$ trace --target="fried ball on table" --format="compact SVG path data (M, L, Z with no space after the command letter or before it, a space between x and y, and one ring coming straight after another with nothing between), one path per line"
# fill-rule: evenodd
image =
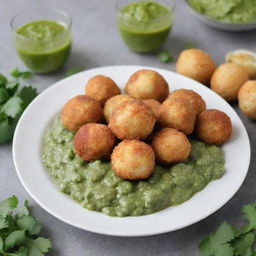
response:
M109 122L111 116L117 106L121 103L125 101L135 99L135 98L129 95L122 94L124 95L117 95L107 100L104 106L104 116L106 121Z
M155 153L156 159L159 163L163 164L167 164L167 165L185 161L189 156L191 152L192 147L187 137L183 133L176 130L177 129L169 128L164 128L155 134L152 140L151 145Z
M160 102L163 102L168 96L169 92L169 88L168 84L164 78L158 73L152 70L148 70L144 69L146 70L140 70L134 73L129 79L126 85L125 89L126 93L136 98L141 100L146 99L154 99Z
M123 179L134 180L142 179L146 179L153 173L155 166L155 155L151 146L141 141L137 140L124 140L115 147L113 152L111 156L111 160L112 168L115 171L116 175Z
M148 100L143 100L143 102L149 106L151 108L155 115L157 117L159 109L159 108L161 105L161 103L156 100L152 99L146 99Z
M110 119L109 126L115 136L122 140L127 139L144 139L148 137L151 133L153 129L155 124L156 118L153 112L150 107L146 104L139 100L128 100L118 105L114 111Z
M159 109L158 116L158 121L161 126L167 128L173 128L178 130L184 133L185 134L190 134L193 132L196 118L196 115L194 110L190 103L186 101L180 99L172 98L170 97L163 102Z
M210 79L216 67L214 62L210 55L203 51L198 49L188 49L183 51L182 51L177 61L176 65L176 69L177 73L178 73L193 79L201 83L208 85L210 81Z
M205 102L199 94L192 90L186 89L179 89L177 90L176 90L169 95L169 98L174 98L184 100L189 102L192 106L197 116L199 114L206 109L206 104Z
M206 110L201 113L197 118L195 129L195 132L199 139L209 144L221 145L225 142L230 139L232 132L232 124L230 119L228 115L221 111L213 109L209 110Z
M101 75L97 75L93 77L87 82L87 83L85 87L85 93L99 102L99 104L103 107L106 101L112 97L121 93L120 89L112 79L106 76Z
M211 79L211 89L228 101L233 101L237 99L238 93L238 92L241 87L249 78L246 69L242 66L238 64L232 63L226 63L219 66L214 73Z
M86 161L92 161L100 159L106 159L110 156L115 144L115 138L111 131L109 127L103 124L90 123L81 127L76 134L74 138L74 147L75 151L80 157Z
M79 95L75 97L74 97L67 102L64 106L61 113L61 119L64 126L69 130L75 132L82 126L87 123L97 123L103 120L103 111L98 102L90 97L85 95Z
M243 113L248 117L252 119L256 120L256 81L254 80L249 80L251 81L247 81L240 89L238 95L239 106Z

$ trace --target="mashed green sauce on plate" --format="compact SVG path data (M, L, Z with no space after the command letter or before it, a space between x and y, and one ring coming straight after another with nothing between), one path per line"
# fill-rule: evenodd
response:
M192 146L192 152L190 157L186 162L167 167L157 165L153 174L148 180L134 181L123 180L116 176L109 162L102 162L98 160L90 163L84 161L74 153L73 144L73 140L74 134L64 128L59 117L57 117L45 136L45 142L43 148L42 161L57 184L60 190L69 195L86 209L101 212L111 216L137 216L150 214L171 206L180 204L191 198L195 193L200 191L211 181L221 178L224 173L224 154L221 148L216 146L211 146L199 141L191 140Z
M217 20L228 23L247 23L256 21L256 0L188 0L189 3L195 10L204 15Z

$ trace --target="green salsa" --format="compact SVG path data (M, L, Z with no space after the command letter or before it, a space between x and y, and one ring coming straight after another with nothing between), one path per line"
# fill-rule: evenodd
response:
M255 0L198 0L189 0L189 4L197 11L209 17L223 22L230 23L243 23L254 22L256 19L256 4Z
M131 50L142 53L151 52L160 48L167 38L171 28L172 24L172 11L165 6L159 3L152 1L142 1L131 3L123 7L120 11L118 17L118 24L120 33L124 41Z
M16 32L16 47L20 57L28 68L35 72L42 73L47 73L55 70L62 66L65 63L69 56L71 47L71 37L69 29L63 25L57 22L49 20L40 20L26 24L18 29Z
M104 213L108 215L121 217L126 216L137 216L150 214L168 207L180 204L189 199L197 192L201 190L211 181L221 178L224 173L224 154L221 148L216 146L210 146L200 141L192 140L192 154L186 162L167 167L157 165L153 174L148 180L133 181L123 180L116 176L109 162L102 162L99 160L89 163L82 160L79 156L74 153L73 144L73 133L65 129L59 117L57 117L45 136L42 158L43 163L59 187L60 191L70 195L76 201L87 209Z

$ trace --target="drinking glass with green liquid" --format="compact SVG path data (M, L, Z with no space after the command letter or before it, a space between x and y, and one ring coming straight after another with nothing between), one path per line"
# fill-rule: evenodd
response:
M69 57L71 49L71 27L72 21L69 15L63 11L55 9L40 9L38 10L28 11L22 12L14 16L11 21L11 26L14 32L15 44L18 54L26 66L31 70L37 73L49 73L63 66Z
M123 39L126 44L131 50L136 52L143 53L152 52L160 48L166 40L170 32L173 22L174 0L165 0L157 1L149 0L145 1L141 0L116 0L117 14L117 19L119 31Z

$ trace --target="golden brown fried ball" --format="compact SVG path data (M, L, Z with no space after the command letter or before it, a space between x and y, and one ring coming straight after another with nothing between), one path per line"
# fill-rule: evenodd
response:
M199 114L206 109L206 104L205 102L199 94L192 90L186 89L178 89L180 90L176 90L169 95L169 98L174 98L184 100L189 102L193 108L197 116L198 113Z
M87 82L87 83L85 87L85 93L99 102L102 107L103 107L106 101L110 98L121 93L120 89L112 79L106 76L101 75L97 75L93 77Z
M249 80L249 77L245 68L238 64L234 63L226 63L219 66L214 73L211 79L211 89L228 101L232 101L237 99L238 92L241 86L248 80Z
M117 176L121 177L123 179L135 180L142 179L146 179L153 173L155 165L155 155L151 146L141 141L137 140L124 140L115 147L113 152L111 156L111 160L112 168L115 172Z
M254 80L249 80L251 81L247 81L240 89L238 95L239 106L243 113L250 118L256 120L256 81Z
M161 105L161 103L156 100L152 99L146 99L148 100L143 100L143 102L149 106L154 113L156 117L157 117L159 109L159 108Z
M140 70L136 72L129 78L125 88L126 93L134 97L142 100L145 99L154 99L161 102L165 100L168 96L169 92L169 88L168 84L164 78L158 73L156 71L150 70Z
M118 105L114 111L110 119L109 125L114 135L120 139L144 139L151 133L153 129L155 124L156 118L153 112L149 106L139 100L128 100Z
M155 153L157 161L160 163L165 164L171 164L185 161L189 156L191 152L192 147L187 137L182 133L172 128L164 128L155 134L152 140L151 145Z
M221 111L213 109L209 110L207 110L203 111L200 115L198 115L196 124L195 129L196 135L203 141L209 144L213 144L220 145L227 141L231 137L232 131L232 124L230 119L228 115Z
M204 84L209 84L211 76L216 68L215 64L213 60L210 55L203 51L198 49L187 49L189 50L183 50L179 57L176 64L176 69L177 73L178 73L193 79Z
M135 98L129 95L128 95L122 94L124 95L117 95L107 100L107 101L104 106L104 116L106 121L109 122L109 120L116 107L121 103L125 101L135 99Z
M177 129L185 134L190 134L193 132L196 118L196 115L194 110L191 105L191 104L186 101L180 99L172 98L167 98L162 104L159 109L158 116L158 120L161 126L164 127Z
M93 161L99 159L105 159L109 157L114 147L115 142L115 138L111 131L109 127L102 124L90 123L81 127L76 134L74 138L74 147L75 151L80 157L86 161Z
M61 119L64 126L69 130L75 132L82 126L87 123L95 123L100 122L103 118L103 111L98 102L90 97L85 95L79 95L75 97L74 97L67 102L64 106L61 113Z

